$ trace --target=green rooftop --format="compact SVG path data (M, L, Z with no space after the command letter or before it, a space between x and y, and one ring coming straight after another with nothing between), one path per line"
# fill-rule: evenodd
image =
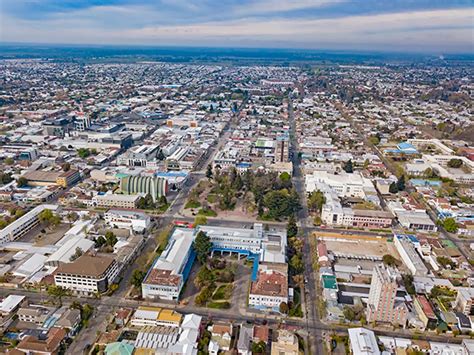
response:
M336 290L338 289L337 284L336 277L332 275L322 275L323 283L323 287L326 289L332 289Z

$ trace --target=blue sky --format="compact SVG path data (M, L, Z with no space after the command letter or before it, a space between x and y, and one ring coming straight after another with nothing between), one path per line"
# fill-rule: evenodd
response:
M257 0L47 0L0 0L0 42L56 43L71 44L114 44L198 46L217 46L291 48L425 52L440 54L453 52L474 53L474 0Z

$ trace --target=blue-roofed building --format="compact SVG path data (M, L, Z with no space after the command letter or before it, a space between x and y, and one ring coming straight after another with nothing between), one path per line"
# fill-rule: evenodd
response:
M392 148L386 149L384 151L385 153L397 155L401 154L405 154L410 155L417 154L419 153L417 149L411 144L407 142L402 142L398 144L396 148Z

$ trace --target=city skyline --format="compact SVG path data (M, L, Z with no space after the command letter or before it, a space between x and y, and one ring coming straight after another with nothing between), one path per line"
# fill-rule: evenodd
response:
M334 0L305 1L288 1L264 0L239 2L235 1L165 1L155 2L144 0L79 1L25 0L10 2L1 0L0 42L63 44L181 46L291 48L361 51L391 51L441 54L448 53L474 53L472 28L473 6L469 1L397 1L393 2Z

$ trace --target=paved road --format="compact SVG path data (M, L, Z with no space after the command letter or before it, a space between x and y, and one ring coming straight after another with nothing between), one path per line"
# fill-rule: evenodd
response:
M288 113L290 128L290 148L292 152L293 172L293 184L299 196L302 207L297 216L300 224L300 228L304 239L303 249L305 268L304 276L305 278L305 293L306 327L308 334L308 352L312 354L324 354L323 339L321 329L317 326L320 319L319 312L317 306L316 297L318 296L317 287L317 280L315 280L315 274L313 270L311 253L309 239L311 232L313 228L309 227L307 221L308 215L305 187L304 181L297 150L298 146L296 136L296 126L291 98L289 99L288 108Z

